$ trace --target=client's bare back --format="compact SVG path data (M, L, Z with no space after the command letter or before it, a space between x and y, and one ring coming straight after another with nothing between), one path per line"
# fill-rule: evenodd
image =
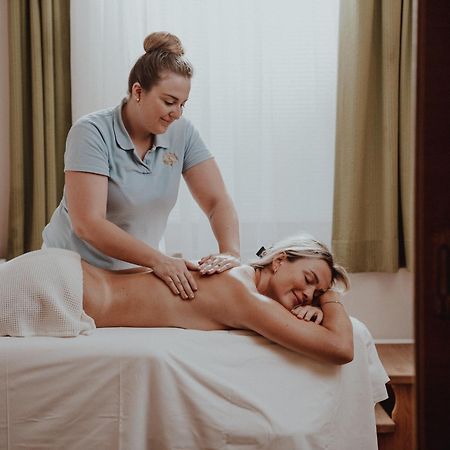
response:
M252 270L242 266L220 274L208 277L202 276L197 272L192 272L198 284L198 289L193 300L184 300L171 292L165 283L148 270L143 269L129 273L120 273L103 270L82 262L84 281L84 295L83 302L84 310L95 320L97 327L125 326L134 327L176 327L205 330L229 329L237 326L236 316L238 312L237 304L238 298L248 292L252 282Z

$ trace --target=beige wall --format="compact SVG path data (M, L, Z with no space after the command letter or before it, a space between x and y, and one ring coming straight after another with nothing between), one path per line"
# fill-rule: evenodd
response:
M7 0L0 0L0 259L5 256L7 247L7 238L9 199L9 82L8 43Z
M381 274L375 273L351 275L352 289L345 297L344 302L349 313L363 321L367 326L376 340L404 340L413 339L413 278L411 274L403 270L396 274ZM7 220L9 188L9 101L7 13L7 0L0 0L0 258L5 255L7 243Z
M345 296L343 301L349 314L359 319L366 324L375 339L379 341L386 340L392 341L401 340L413 341L414 337L414 307L413 298L414 294L413 275L404 269L395 274L385 273L363 273L350 275L352 285L351 289Z

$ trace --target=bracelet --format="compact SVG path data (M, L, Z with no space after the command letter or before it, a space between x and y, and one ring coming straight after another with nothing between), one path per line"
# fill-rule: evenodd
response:
M329 303L336 303L342 305L342 302L338 301L326 301L320 304L321 307L326 304Z

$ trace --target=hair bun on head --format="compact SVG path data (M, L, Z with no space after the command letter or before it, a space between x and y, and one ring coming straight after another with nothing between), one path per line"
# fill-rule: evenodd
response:
M185 53L181 42L179 38L171 33L165 32L155 32L150 34L145 38L143 46L146 53L154 51L161 51L174 54L177 56L181 56Z
M191 79L193 75L193 65L184 57L184 50L180 40L177 36L167 32L155 32L148 35L145 39L143 44L145 52L139 57L130 71L128 79L128 94L132 93L134 83L139 83L142 88L147 91L160 82L167 72L176 74L188 79Z

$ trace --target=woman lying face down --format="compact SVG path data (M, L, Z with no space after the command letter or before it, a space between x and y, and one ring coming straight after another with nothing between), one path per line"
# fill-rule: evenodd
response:
M345 270L334 264L331 255L325 246L305 234L278 243L264 253L259 260L228 270L215 277L204 277L198 272L192 272L199 287L194 300L186 301L172 293L165 283L148 269L135 269L124 272L114 272L97 268L81 260L82 278L82 306L84 313L94 320L97 327L174 327L203 330L242 329L252 330L287 348L315 359L336 364L345 364L353 359L353 344L352 325L340 301L340 294L334 288L341 284L347 289L348 281ZM15 259L24 258L33 254L39 258L39 252L57 251L74 258L73 252L59 249L48 249L24 255ZM33 301L46 302L42 295L37 292ZM313 302L321 308L309 309ZM0 281L5 277L4 269L0 274ZM309 320L314 313L316 320ZM9 334L2 332L0 319L0 334ZM42 283L49 282L43 278Z

